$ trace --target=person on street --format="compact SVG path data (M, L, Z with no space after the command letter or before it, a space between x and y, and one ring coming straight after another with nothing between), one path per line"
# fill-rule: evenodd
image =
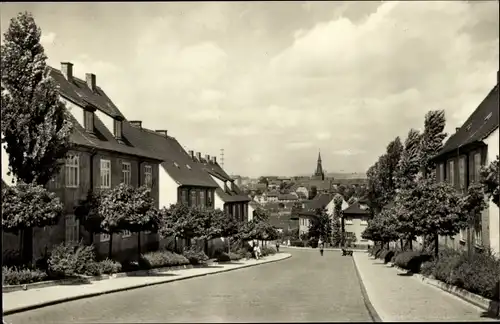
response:
M279 249L280 245L279 241L276 241L276 250L279 254Z
M256 260L259 260L261 251L260 252L260 248L257 242L254 247L254 252Z
M324 243L321 241L319 244L319 248L321 256L323 256L324 250Z

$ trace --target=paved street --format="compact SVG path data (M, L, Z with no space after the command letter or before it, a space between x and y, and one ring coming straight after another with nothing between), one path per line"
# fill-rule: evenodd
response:
M293 257L286 260L235 271L116 293L61 304L4 317L6 321L13 324L34 323L71 323L194 322L242 322L279 321L372 321L366 309L352 259L343 257L336 251L329 251L321 258L317 250L288 250Z

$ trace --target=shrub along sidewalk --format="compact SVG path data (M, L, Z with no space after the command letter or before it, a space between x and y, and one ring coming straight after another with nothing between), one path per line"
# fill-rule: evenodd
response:
M397 272L382 260L372 258L366 253L354 252L353 258L359 275L368 295L369 299L382 321L488 321L492 318L482 317L483 310L427 284L422 284L417 278Z
M99 295L127 290L202 276L234 270L261 264L283 260L292 256L286 253L278 253L280 254L271 255L259 260L252 259L246 260L241 260L237 263L229 263L174 271L158 271L151 275L123 277L106 280L88 282L80 285L59 285L51 287L35 289L30 289L27 291L18 291L2 294L3 298L3 314L6 315L69 301L78 299L91 297Z

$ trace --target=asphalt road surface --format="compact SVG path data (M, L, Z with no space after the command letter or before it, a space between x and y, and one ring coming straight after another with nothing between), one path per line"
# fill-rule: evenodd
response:
M315 250L289 250L293 256L286 260L229 272L158 285L74 301L11 315L4 318L10 324L38 323L101 323L194 322L261 322L372 321L364 304L360 286L352 258L342 257L339 251L326 251L323 257Z

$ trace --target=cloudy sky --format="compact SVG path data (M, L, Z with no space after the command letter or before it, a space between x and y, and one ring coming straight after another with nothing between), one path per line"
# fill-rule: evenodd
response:
M43 42L51 65L59 68L60 61L74 62L75 75L82 78L86 72L95 73L99 83L129 120L142 120L145 128L166 129L187 148L218 156L222 147L225 152L225 167L229 173L256 176L264 174L291 175L313 173L319 149L328 172L364 172L385 149L388 142L398 135L404 138L411 127L422 129L425 112L432 109L445 109L449 133L462 123L495 84L499 58L499 22L497 1L353 2L340 2L136 3L1 3L1 33L8 27L9 19L24 9L32 12L43 33Z

